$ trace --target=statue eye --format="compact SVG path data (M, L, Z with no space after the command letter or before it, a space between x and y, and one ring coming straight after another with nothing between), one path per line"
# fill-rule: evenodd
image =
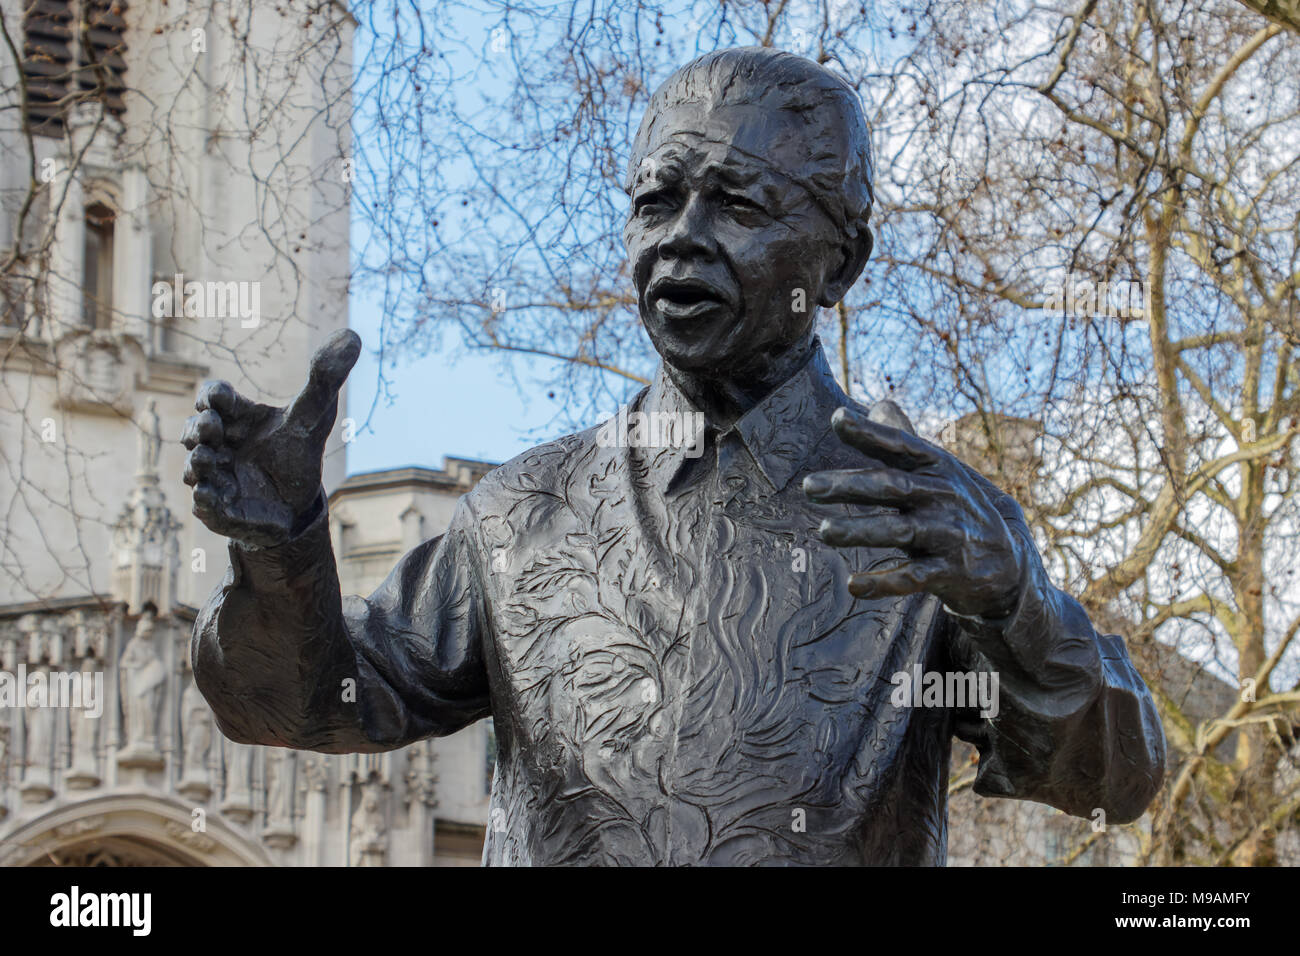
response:
M753 212L766 212L762 205L745 195L734 193L723 193L722 198L722 206L730 211Z
M633 212L637 215L652 215L663 211L668 205L667 198L662 191L654 191L636 197L633 204Z

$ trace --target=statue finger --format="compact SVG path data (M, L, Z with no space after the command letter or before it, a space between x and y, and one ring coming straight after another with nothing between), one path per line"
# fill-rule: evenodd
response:
M816 472L807 476L803 483L804 492L811 500L821 503L881 504L893 507L907 506L915 507L939 501L951 501L958 496L951 484L941 477L890 468L875 469L853 469Z
M192 513L215 531L219 529L212 528L213 522L219 520L223 515L224 497L211 482L204 481L194 485Z
M942 581L947 569L946 563L941 559L928 559L916 561L906 561L886 571L860 572L850 576L848 586L850 592L855 598L867 599L900 596L933 590L934 586Z
M835 547L864 547L891 548L928 554L941 553L961 545L960 535L956 529L945 523L909 515L884 515L868 518L830 518L823 521L819 529L819 535L824 542Z
M942 461L945 453L921 439L904 431L873 421L846 407L840 407L832 417L832 426L841 440L871 457L893 467L911 470L927 465L933 465Z
M193 450L200 445L206 445L215 449L222 445L224 438L224 429L221 417L214 410L208 409L186 419L180 442L189 450Z
M219 475L223 478L229 477L224 473L232 461L229 451L225 449L215 449L208 445L202 444L195 447L188 456L183 474L184 483L193 487L203 482L210 482Z
M196 487L207 479L216 467L216 456L214 450L204 445L199 445L193 449L187 457L182 480L191 487Z
M254 415L266 407L251 401L238 393L229 382L222 380L205 381L199 389L195 405L197 411L213 410L227 422Z

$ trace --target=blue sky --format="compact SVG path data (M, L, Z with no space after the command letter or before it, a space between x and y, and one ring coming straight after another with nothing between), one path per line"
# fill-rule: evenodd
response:
M440 467L444 455L502 462L544 441L572 431L574 424L548 387L558 370L555 360L494 352L466 352L452 325L443 330L440 341L421 357L410 356L382 368L375 354L382 337L384 294L372 275L351 284L350 326L363 337L363 356L349 379L348 414L359 424L356 438L348 447L348 474L409 465ZM544 45L547 37L567 27L564 11L541 7L512 12L495 0L467 0L439 11L447 19L395 24L371 11L358 10L354 58L357 76L353 149L359 169L384 170L396 161L382 136L373 135L377 119L419 107L403 98L413 96L410 84L395 82L386 88L381 104L370 95L375 77L371 52L387 53L391 32L398 29L407 42L420 31L453 22L456 30L439 38L437 70L459 77L451 95L469 102L513 90L511 68L501 69L492 53L495 33L509 17L510 28L526 38L525 44ZM616 376L583 371L603 409L581 425L596 424L638 389L635 384ZM360 190L354 193L352 243L355 274L362 256L383 268L382 240L370 241ZM712 46L691 16L692 0L676 0L666 5L675 12L662 20L667 28L690 40L685 52ZM438 169L438 177L450 181L473 176L455 163ZM455 233L450 212L442 216L442 237ZM427 62L414 66L420 80L430 75ZM386 195L381 182L370 197ZM437 9L422 2L415 6L426 12ZM651 30L649 18L639 28Z
M543 379L554 370L550 361L485 352L466 353L450 332L426 356L405 358L383 369L388 387L381 388L380 365L375 352L381 340L382 290L353 282L350 303L350 326L363 338L363 353L349 380L348 413L359 424L356 438L348 447L348 474L412 465L440 467L445 456L504 461L541 442L569 431L557 421L558 401L548 398ZM486 46L501 13L458 7L457 24L464 27L459 41L464 55L471 58L475 48ZM355 40L358 70L365 61L366 46L372 40L367 17L362 17ZM352 241L354 256L365 246L366 224L353 208ZM376 105L363 99L356 103L364 130ZM353 150L379 149L374 139L357 134Z
M543 386L527 387L540 373L533 362L515 359L512 364L525 388L523 395L510 376L503 375L501 357L483 354L451 356L451 349L402 363L388 372L391 406L381 401L370 416L370 430L360 430L348 450L348 474L409 465L440 467L444 456L504 461L563 430L552 424L556 407ZM349 414L362 423L379 393L378 363L372 353L364 351L349 383ZM352 298L351 324L368 346L377 341L380 315L377 301Z

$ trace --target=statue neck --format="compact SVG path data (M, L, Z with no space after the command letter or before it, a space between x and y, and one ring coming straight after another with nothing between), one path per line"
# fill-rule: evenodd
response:
M799 371L810 359L816 346L816 339L811 330L804 338L778 353L757 356L748 364L732 369L690 370L677 368L665 362L665 372L687 399L703 413L709 424L726 429Z

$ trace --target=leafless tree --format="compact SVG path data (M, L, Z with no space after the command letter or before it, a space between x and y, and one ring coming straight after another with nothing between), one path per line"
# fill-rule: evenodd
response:
M1230 0L1159 3L934 2L890 8L846 2L608 3L597 5L449 4L418 16L400 5L383 8L401 27L379 60L388 90L404 106L378 116L372 136L386 144L382 160L361 178L377 250L402 249L400 262L378 254L362 273L386 290L389 346L418 350L440 340L554 360L553 382L576 425L646 381L654 358L640 332L618 238L626 206L620 187L630 136L654 86L697 51L742 44L778 45L832 66L856 84L874 121L879 170L876 254L857 290L822 322L843 377L861 397L894 396L935 437L960 448L1022 499L1059 582L1080 596L1099 625L1124 635L1159 701L1171 749L1170 776L1148 827L1126 829L1119 861L1270 864L1297 838L1297 634L1295 440L1300 427L1295 357L1300 211L1300 40L1287 27L1286 4L1268 4L1273 22ZM1060 845L1055 861L1101 860L1097 849L1119 838L1090 822ZM959 765L953 791L970 784Z
M266 48L256 20L282 11L233 3L158 15L164 40L206 29L223 38L223 56L203 59L159 40L157 54L177 76L175 101L149 100L114 63L108 0L75 4L88 16L60 18L51 0L6 4L0 59L0 116L11 132L4 160L25 170L6 208L13 241L0 251L0 280L10 332L1 342L5 367L57 359L29 333L60 288L84 289L84 275L60 275L51 242L74 175L42 176L40 139L74 115L94 129L138 98L122 155L140 158L159 223L194 216L215 260L255 239L259 262L288 289L322 237L304 212L278 199L303 177L355 189L357 288L382 300L386 357L464 346L547 363L568 425L586 425L649 378L656 359L639 325L619 238L627 201L620 190L633 130L656 84L698 51L760 43L800 52L841 72L860 90L875 129L878 169L875 256L858 288L820 321L843 381L861 398L895 397L927 434L956 447L1021 498L1059 584L1080 596L1099 625L1124 636L1159 702L1172 753L1168 782L1148 824L1133 829L1069 824L1041 861L1271 864L1297 849L1297 642L1300 614L1291 556L1296 552L1297 318L1300 293L1300 49L1293 2L1192 0L1180 4L939 0L902 6L834 0L561 3L383 1L362 7L355 65L330 25L348 14L335 2L286 5L304 24L289 47ZM254 221L214 226L181 159L193 149L257 171L261 200ZM318 150L315 165L283 161L307 120L293 95L246 97L286 81L290 92L353 65L353 99L324 109L338 149ZM37 439L30 421L0 460L17 489L4 515L43 534L76 497L24 478ZM52 17L75 53L31 46L28 16ZM196 131L175 122L187 99L213 104L218 123ZM83 450L63 449L70 488L90 467ZM954 796L966 800L971 770L963 753L954 763ZM21 579L23 560L6 532L2 570ZM987 860L1017 842L992 835L974 851ZM346 177L338 175L351 132L357 143ZM4 401L21 416L26 397L9 391ZM84 158L70 136L70 174ZM200 335L195 350L229 349Z

